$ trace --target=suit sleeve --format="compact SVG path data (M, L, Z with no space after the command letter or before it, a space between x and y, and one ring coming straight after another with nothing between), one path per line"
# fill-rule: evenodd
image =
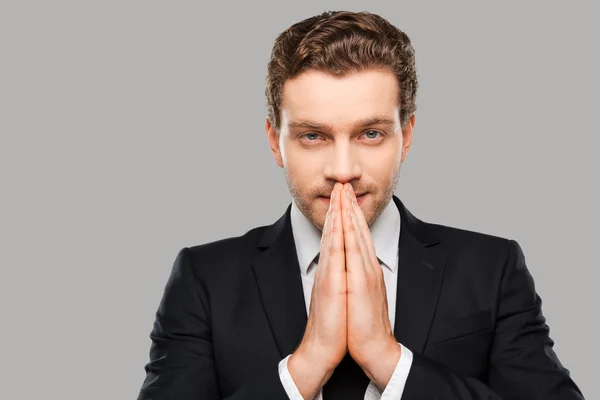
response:
M528 271L522 249L516 241L510 240L499 291L495 335L489 358L489 370L487 382L482 382L467 376L461 376L446 366L420 354L413 353L413 361L402 399L487 400L582 400L583 395L570 377L569 370L563 367L553 349L554 342L549 336L549 330L541 308L542 302L535 290L533 278Z
M145 367L146 375L137 400L218 400L222 399L237 400L265 399L289 400L280 380L276 363L270 368L256 371L256 375L234 393L224 399L220 392L216 374L213 354L211 324L206 291L194 273L188 248L184 248L178 253L161 299L150 336L151 340L150 359Z

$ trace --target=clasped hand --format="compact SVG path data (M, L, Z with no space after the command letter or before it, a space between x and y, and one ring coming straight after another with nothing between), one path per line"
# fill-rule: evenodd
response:
M316 270L306 331L301 346L312 355L311 359L318 360L330 369L334 369L348 352L365 373L382 389L386 386L400 355L401 349L394 337L389 320L385 284L382 270L377 257L366 219L357 201L351 185L337 182L330 196L330 205L322 231L319 262Z

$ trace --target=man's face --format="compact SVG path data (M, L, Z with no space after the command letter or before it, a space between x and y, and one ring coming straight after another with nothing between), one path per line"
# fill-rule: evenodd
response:
M284 83L281 111L281 128L278 134L267 118L266 128L272 152L279 166L283 168L290 192L300 211L316 226L322 230L329 205L329 196L336 182L351 183L369 226L376 220L391 199L399 179L400 167L411 144L414 115L402 132L399 117L398 90L396 78L390 70L366 70L340 78L322 72L310 70Z

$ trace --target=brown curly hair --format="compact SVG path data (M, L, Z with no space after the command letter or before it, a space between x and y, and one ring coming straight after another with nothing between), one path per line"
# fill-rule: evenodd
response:
M399 88L400 120L403 129L416 109L416 94L418 85L415 64L414 50L408 36L381 16L369 12L327 11L319 15L308 18L293 25L281 33L275 40L267 70L265 94L267 98L269 122L280 132L280 110L282 99L283 86L286 80L292 79L307 70L318 70L339 77L358 71L375 68L386 68L394 73L397 78Z

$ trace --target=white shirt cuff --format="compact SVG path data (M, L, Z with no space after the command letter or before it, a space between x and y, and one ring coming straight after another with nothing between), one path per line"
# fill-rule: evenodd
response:
M370 382L365 395L365 400L394 400L401 399L408 376L412 365L413 355L411 351L400 343L398 343L401 347L401 356L387 385L383 392L377 387L373 381Z
M283 386L290 400L304 400L290 374L287 365L288 360L291 355L290 354L279 362L278 367L279 375ZM322 389L320 389L316 396L315 396L313 400L322 400Z
M383 392L377 387L373 381L370 382L365 393L364 400L394 400L401 399L404 389L412 364L413 356L411 351L400 343L397 343L402 347L401 356L389 381ZM287 366L287 362L291 354L279 362L278 366L280 379L285 390L290 400L304 400L298 389L290 374ZM322 390L321 388L313 400L322 400Z

